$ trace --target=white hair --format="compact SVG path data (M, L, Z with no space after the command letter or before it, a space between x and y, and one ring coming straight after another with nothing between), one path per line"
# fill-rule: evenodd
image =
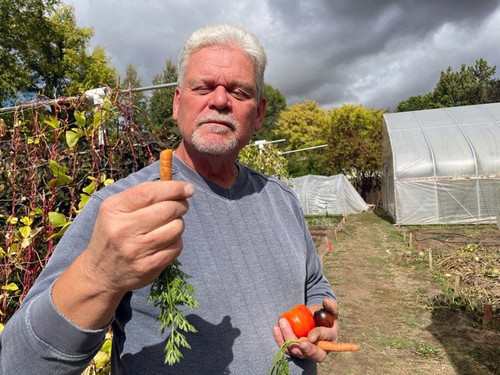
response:
M259 100L263 96L264 77L264 73L267 61L266 53L256 36L239 26L227 24L213 24L200 29L192 33L185 43L183 48L180 53L178 61L178 77L177 84L181 89L187 68L189 58L192 54L200 49L205 47L227 45L235 45L252 58L255 72L255 81L257 89L257 96Z

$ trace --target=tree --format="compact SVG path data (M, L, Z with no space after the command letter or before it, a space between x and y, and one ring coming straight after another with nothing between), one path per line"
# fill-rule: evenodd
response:
M423 95L412 96L406 100L399 103L397 107L397 111L400 112L428 109L436 108L436 103L434 103L434 98L432 93L428 93Z
M292 150L306 147L319 145L325 143L325 131L327 124L327 111L320 106L317 102L311 101L295 104L282 111L277 123L277 127L275 131L275 135L280 138L285 138L287 141L287 149Z
M287 165L287 161L283 156L279 155L278 151L273 144L267 143L266 144L260 145L251 144L245 147L240 151L239 158L240 162L247 165L257 171L265 174L271 176L284 179L288 178Z
M433 92L423 95L413 96L406 100L399 103L397 107L397 111L406 111L455 106L469 105L487 103L498 101L498 94L497 87L493 78L492 78L496 71L496 66L489 66L486 60L481 58L476 61L474 66L467 66L462 64L460 71L455 72L449 67L440 73L440 78L435 87Z
M51 33L51 26L47 18L47 14L52 12L55 6L59 4L59 0L0 0L0 103L20 91L19 88L32 88L36 85L33 73L34 58L39 54L34 52L40 50L41 40Z
M279 90L274 88L270 85L266 83L264 86L264 96L267 100L265 117L264 119L262 128L254 135L254 139L273 140L278 139L275 134L276 124L282 111L286 108L286 99Z
M320 106L317 102L311 101L295 104L282 111L278 120L275 132L276 137L286 139L286 150L295 150L320 145L326 143L326 133L328 122L327 111ZM288 171L291 176L298 176L306 174L323 174L325 171L318 162L318 158L321 154L321 150L316 150L299 152L286 155L288 163Z
M143 91L134 92L130 91L130 94L125 94L131 106L129 114L138 127L142 129L149 129L150 122L147 113L147 107L148 101ZM123 90L131 90L142 86L142 81L138 74L137 70L134 64L130 63L127 66L124 77L120 85Z
M170 136L173 133L178 134L177 126L175 122L172 118L173 108L173 101L175 90L175 86L154 90L150 99L149 106L149 110L151 118L151 129L159 138L163 139ZM177 82L177 69L171 58L168 58L162 73L158 74L153 77L152 83L155 85Z
M42 92L49 96L64 96L73 95L80 91L102 85L115 85L117 76L115 70L110 67L104 49L98 48L89 53L89 45L93 32L91 28L81 28L77 26L73 7L61 4L60 0L17 0L11 1L1 0L0 5L0 101L21 94Z
M368 192L379 186L382 166L381 156L382 152L382 136L383 110L375 109L367 109L360 105L344 105L328 112L329 126L327 133L327 140L328 146L322 155L322 162L330 174L345 174L365 199Z

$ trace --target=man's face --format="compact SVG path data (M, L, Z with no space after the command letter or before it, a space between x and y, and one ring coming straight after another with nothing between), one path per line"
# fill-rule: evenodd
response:
M255 131L261 128L265 110L265 99L257 100L257 90L255 79L254 69L251 58L239 49L227 46L204 47L190 56L185 76L181 86L176 89L173 108L173 119L177 121L180 133L186 146L191 147L202 153L213 155L236 155L251 139Z

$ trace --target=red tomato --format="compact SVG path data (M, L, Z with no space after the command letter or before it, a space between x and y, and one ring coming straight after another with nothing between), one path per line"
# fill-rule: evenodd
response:
M315 327L314 317L307 307L302 304L300 304L281 315L281 318L285 318L290 324L293 331L298 338L306 337L310 330Z

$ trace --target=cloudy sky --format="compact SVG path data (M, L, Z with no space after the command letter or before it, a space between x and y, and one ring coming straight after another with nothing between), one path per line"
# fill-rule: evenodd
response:
M393 110L399 102L411 96L431 92L439 79L440 72L451 66L453 70L459 70L462 64L473 65L479 57L498 67L496 77L500 77L500 1L484 0L393 0L209 0L63 0L74 7L79 27L93 26L95 32L91 46L103 46L111 58L111 63L122 75L130 62L137 67L144 85L150 85L153 76L161 72L168 57L176 61L181 46L192 31L210 23L227 22L242 25L258 36L269 55L265 81L285 94L288 105L306 100L314 100L326 108L336 107L346 103Z

